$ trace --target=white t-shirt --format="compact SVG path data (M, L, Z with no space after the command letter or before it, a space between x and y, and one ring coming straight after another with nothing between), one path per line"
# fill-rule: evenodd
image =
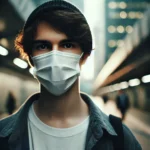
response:
M28 116L28 128L29 140L29 144L30 150L84 150L85 148L86 136L89 123L89 117L87 117L84 121L77 125L73 127L67 128L57 128L51 127L43 123L35 114L33 104L32 105L30 108Z

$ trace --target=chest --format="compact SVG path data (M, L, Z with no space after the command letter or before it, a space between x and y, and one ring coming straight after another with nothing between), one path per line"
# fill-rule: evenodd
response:
M35 131L31 131L33 132L29 132L29 144L30 150L51 150L49 149L56 150L84 150L85 148L86 136L86 132L78 133L80 134L73 135L61 134L60 132L60 136L57 132L57 136L55 135L51 135L42 133Z
M28 130L29 146L30 150L70 150L84 150L85 148L86 139L88 126L88 120L74 127L68 128L57 128L51 127L41 123L41 122L35 124L35 121L34 120L28 122Z

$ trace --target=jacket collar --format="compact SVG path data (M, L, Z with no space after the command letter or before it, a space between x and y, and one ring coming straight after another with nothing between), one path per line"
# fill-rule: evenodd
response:
M88 104L90 112L90 116L91 120L90 123L94 123L92 124L96 127L94 128L97 129L93 132L96 132L97 135L98 132L96 130L99 130L104 129L111 135L117 135L114 129L109 121L109 116L108 116L101 111L98 107L98 106L95 105L88 95L87 95L83 93L81 93L81 96L86 103Z
M109 117L102 112L93 102L88 95L81 93L81 95L82 99L86 102L89 108L90 112L90 122L87 134L86 141L85 149L87 150L91 150L94 146L100 139L103 135L105 130L110 136L117 136L117 135L114 129L110 123L109 121Z
M36 93L27 100L20 108L16 113L6 119L3 119L2 124L4 123L5 125L5 120L9 120L7 125L0 131L0 137L5 137L10 135L9 142L11 143L15 143L15 141L21 140L22 134L24 134L25 131L27 131L27 124L28 112L31 105L35 100L37 100L40 95L39 93ZM90 97L83 93L81 93L81 96L84 101L88 104L90 112L90 123L88 131L87 140L90 139L91 135L94 135L95 142L102 137L104 128L110 135L112 135L116 136L117 135L115 131L109 121L109 117L104 114L92 101L90 98Z
M15 135L18 134L22 133L23 129L24 129L26 124L24 123L27 123L27 118L29 109L31 105L34 101L38 99L39 95L39 93L37 93L33 95L25 101L22 105L19 110L12 115L8 117L1 120L1 125L3 126L4 123L5 127L1 130L0 131L0 137L6 137L10 135L11 133L11 136L15 134Z

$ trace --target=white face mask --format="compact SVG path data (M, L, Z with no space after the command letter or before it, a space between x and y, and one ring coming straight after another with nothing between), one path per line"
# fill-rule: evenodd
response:
M47 90L51 93L58 96L66 92L73 84L77 79L80 74L80 71L79 62L82 55L75 54L66 52L59 51L57 50L53 50L53 51L36 56L35 55L32 59L34 64L34 75Z

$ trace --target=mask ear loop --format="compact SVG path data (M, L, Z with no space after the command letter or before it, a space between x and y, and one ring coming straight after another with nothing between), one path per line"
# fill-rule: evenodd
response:
M84 54L84 52L83 51L81 55L80 56L80 60Z
M33 63L32 65L31 63L30 67L31 71L30 73L34 76L33 77L37 79L36 74L36 69ZM31 56L29 56L32 61L32 64L33 62L33 58L32 60L33 56L29 55Z
M84 54L84 52L82 52L81 56L80 54L79 63L81 59ZM81 71L80 73L79 71L78 75L80 76Z

